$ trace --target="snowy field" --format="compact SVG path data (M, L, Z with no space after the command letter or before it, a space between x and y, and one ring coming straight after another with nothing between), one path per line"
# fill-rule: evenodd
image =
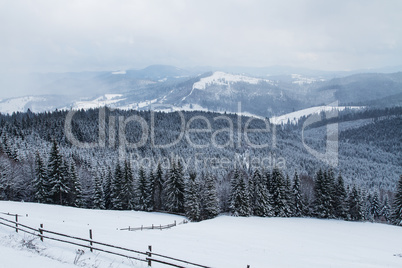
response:
M260 218L256 217L238 218L223 216L210 220L197 223L180 224L172 229L137 231L123 231L119 228L147 226L152 224L159 225L182 222L184 217L159 213L150 213L130 211L107 211L80 209L50 205L0 201L0 212L24 215L18 219L20 223L35 227L42 223L45 229L81 237L88 238L89 229L93 230L94 240L146 252L148 245L152 245L154 252L179 258L213 267L244 268L249 264L251 268L258 267L293 267L333 267L369 268L376 267L402 267L402 228L383 224L361 223L327 220L291 218ZM85 254L74 264L76 251L80 247L49 240L41 241L21 232L17 234L13 229L0 225L0 267L28 267L32 268L47 267L146 267L145 263L126 259L100 252L91 253L85 248ZM155 264L151 267L170 267ZM13 217L0 215L0 217L13 219Z

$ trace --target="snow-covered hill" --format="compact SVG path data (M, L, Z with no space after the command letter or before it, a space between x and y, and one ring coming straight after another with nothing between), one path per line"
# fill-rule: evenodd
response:
M342 111L346 109L360 109L365 107L355 106L339 106L335 107L329 106L315 106L317 107L312 107L289 113L279 116L269 118L271 123L280 125L281 124L287 124L288 122L292 124L296 124L303 116L307 117L313 114L318 114L324 111L324 112L334 110Z
M19 218L19 222L37 227L42 222L45 228L88 238L88 229L92 229L96 240L145 251L148 245L152 245L155 252L196 262L214 267L233 268L245 268L247 264L251 267L302 267L314 268L331 267L335 268L402 267L402 250L400 240L402 233L402 227L379 224L296 218L272 218L220 216L212 220L185 224L167 230L127 231L118 230L124 227L133 227L151 224L167 224L175 220L179 223L184 217L159 213L150 213L130 211L111 211L91 210L40 204L0 201L0 212L17 213L24 216ZM23 245L23 240L30 241L30 237L21 233L16 234L13 229L0 225L1 248L0 265L9 264L13 267L72 267L78 247L46 240L42 243L37 239L32 242L34 246ZM87 249L78 264L83 267L146 267L144 264L98 252L91 253ZM56 260L65 264L56 265ZM154 265L152 267L168 267Z

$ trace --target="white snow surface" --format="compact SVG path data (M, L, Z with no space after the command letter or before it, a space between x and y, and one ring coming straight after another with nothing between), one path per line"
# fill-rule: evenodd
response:
M261 79L242 75L231 74L219 71L216 71L210 76L202 78L197 82L193 84L193 89L205 90L208 86L213 85L223 85L228 86L231 84L239 82L243 82L251 84L257 84L261 81L265 81L270 82L270 80Z
M109 106L114 104L120 101L125 100L125 98L122 98L123 94L104 94L104 95L92 100L87 100L77 101L74 103L72 108L77 110L82 109L87 110L85 109L97 108L105 106Z
M8 99L1 101L0 102L0 112L4 114L11 114L14 112L26 112L26 106L31 102L36 102L45 101L46 99L42 97L28 96L24 96L26 97L23 97Z
M306 84L311 84L318 81L325 81L325 79L320 79L305 77L299 74L292 74L291 76L294 81L292 83L301 85Z
M120 74L126 74L126 71L124 70L118 70L120 71L115 71L111 73L115 75Z
M315 106L317 107L313 107L304 109L278 116L271 117L270 120L271 123L280 125L281 124L285 124L289 121L292 124L296 124L299 120L300 118L304 116L308 116L314 114L318 114L323 111L327 111L336 110L341 111L347 109L360 109L365 107L357 106L333 106L335 107L329 106Z
M251 267L292 267L309 268L336 267L349 268L402 267L401 246L402 228L383 224L300 218L272 218L220 216L214 219L197 223L188 223L164 230L130 231L122 231L117 229L129 226L133 227L152 224L165 224L182 221L184 217L166 214L129 211L111 211L93 210L29 203L0 201L0 211L22 214L18 222L36 227L42 222L46 229L87 238L89 229L93 230L95 240L146 252L147 245L152 245L154 252L214 267L240 268ZM28 267L32 268L47 267L75 267L73 263L78 247L49 240L42 241L34 240L35 250L22 246L22 240L30 240L31 236L20 233L16 234L13 229L0 225L0 267ZM78 267L146 267L145 263L129 260L101 252L90 253L86 248ZM154 263L152 267L169 267Z

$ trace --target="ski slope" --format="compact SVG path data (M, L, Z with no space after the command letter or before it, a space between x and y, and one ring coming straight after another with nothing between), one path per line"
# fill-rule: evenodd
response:
M181 222L184 218L180 216L160 213L150 213L130 211L109 211L93 210L29 203L0 201L0 212L17 213L23 215L18 222L32 226L38 226L43 223L45 229L88 238L88 230L92 228L95 240L146 252L148 245L152 245L154 252L195 262L212 267L245 268L249 264L251 268L258 267L298 267L305 268L339 267L363 268L402 267L402 228L383 224L347 222L334 220L324 220L301 218L265 218L251 217L247 218L224 216L198 223L182 224L167 230L121 231L120 228L154 224L168 224L174 221ZM22 245L22 240L29 241L31 237L20 232L16 235L15 230L0 225L0 267L78 267L73 264L78 247L47 240L40 242L37 238L33 242L37 250L29 249ZM87 249L77 265L83 267L146 267L146 264L99 252L90 253ZM154 264L152 267L169 267Z

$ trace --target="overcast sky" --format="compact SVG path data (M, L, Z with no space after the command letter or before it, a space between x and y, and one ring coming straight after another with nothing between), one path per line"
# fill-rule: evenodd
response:
M168 64L180 67L195 66L251 66L255 67L281 65L328 70L345 70L402 65L402 0L283 0L279 1L255 0L173 0L0 0L0 70L5 81L5 74L20 72L54 72L93 70L113 70L131 68L142 68L152 64Z

